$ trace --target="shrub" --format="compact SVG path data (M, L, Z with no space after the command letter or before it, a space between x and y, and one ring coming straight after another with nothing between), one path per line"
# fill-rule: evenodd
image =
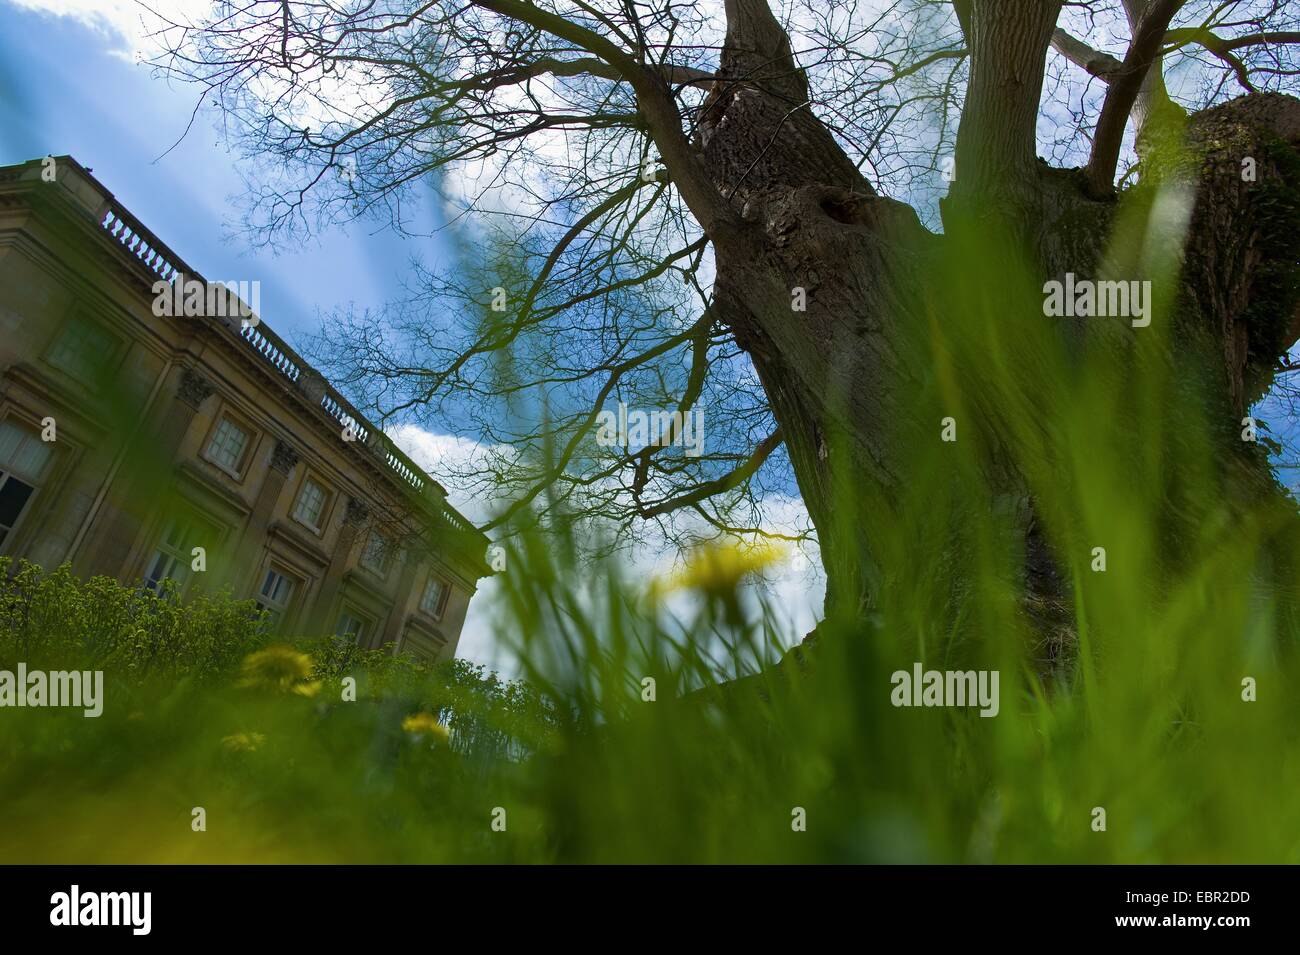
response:
M158 596L145 589L126 586L108 577L94 577L82 582L66 565L48 573L31 562L0 558L0 663L7 667L22 659L31 667L56 668L75 665L141 677L191 677L202 681L232 671L246 655L267 643L260 615L251 601L236 601L224 595L203 595L183 604L171 589Z

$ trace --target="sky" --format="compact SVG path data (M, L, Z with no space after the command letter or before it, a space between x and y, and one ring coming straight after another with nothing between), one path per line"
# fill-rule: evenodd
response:
M262 319L300 352L331 311L350 304L358 311L376 309L397 296L413 255L432 267L451 252L437 237L412 238L362 223L326 231L302 248L273 252L253 248L237 234L244 185L236 158L220 145L215 116L202 112L194 119L197 89L156 79L135 53L149 44L137 5L129 0L0 0L0 166L49 155L70 155L87 168L139 220L191 266L213 280L260 281ZM489 577L472 600L457 655L514 676L518 666L495 636L497 582ZM773 582L777 604L789 611L788 638L793 643L814 626L823 591L819 569L799 553ZM462 437L402 424L387 433L416 461L432 471L440 455L473 453ZM475 522L487 519L484 500L469 498L448 484L450 502ZM438 204L431 196L414 213L417 231L430 234L437 225ZM662 572L670 555L652 552L633 555L634 566L647 573ZM802 510L798 499L773 502L777 516ZM203 8L196 0L168 0L168 8Z

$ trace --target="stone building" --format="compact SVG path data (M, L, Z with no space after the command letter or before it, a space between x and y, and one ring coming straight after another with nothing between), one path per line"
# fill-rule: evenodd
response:
M453 656L471 597L486 568L486 537L446 502L446 493L269 328L242 297L208 295L200 315L158 315L162 290L215 287L173 253L74 159L59 157L0 168L0 556L22 557L49 568L68 562L80 576L103 575L161 590L168 578L183 597L223 589L257 601L284 635L342 634L372 648L389 646L439 660Z

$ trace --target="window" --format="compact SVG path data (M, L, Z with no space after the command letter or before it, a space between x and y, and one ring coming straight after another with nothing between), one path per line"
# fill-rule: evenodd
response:
M208 458L229 472L237 474L241 471L246 451L250 443L251 434L228 416L223 416L214 431L206 452Z
M345 611L340 618L335 632L338 637L344 638L359 645L367 634L368 626L365 620L351 612Z
M158 545L146 567L144 583L147 588L156 593L161 593L164 581L171 580L177 584L177 593L183 593L191 577L195 547L202 547L209 550L215 542L216 532L210 525L191 517L181 517L169 521Z
M441 618L444 611L450 591L449 586L441 579L435 576L430 578L423 593L420 604L420 609L437 619Z
M326 490L313 479L307 477L304 481L294 508L293 517L313 530L319 533L328 497Z
M283 619L289 608L296 585L292 579L274 568L268 568L258 595L255 599L257 608L268 613L270 630L278 630Z
M371 531L360 559L361 565L382 576L386 574L389 568L390 548L388 541L378 531Z
M431 634L422 628L407 627L403 632L400 648L401 652L409 654L419 659L430 661L437 660L445 645L445 641L435 634Z
M48 352L46 360L73 377L88 383L103 376L117 344L116 338L89 320L81 317L74 317L65 327Z
M20 518L35 492L37 482L43 473L52 455L52 448L33 432L10 420L0 421L0 545L2 545Z

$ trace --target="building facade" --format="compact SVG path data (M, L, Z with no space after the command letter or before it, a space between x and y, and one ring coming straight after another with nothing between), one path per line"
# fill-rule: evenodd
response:
M104 575L186 597L225 590L257 602L284 636L340 634L371 648L387 647L438 660L453 657L470 600L485 573L486 537L446 502L445 489L420 469L262 321L242 298L209 296L197 315L158 315L160 290L176 289L172 301L182 304L184 287L214 288L131 215L89 172L68 156L0 168L0 556L26 558L49 569L67 562L81 576Z

